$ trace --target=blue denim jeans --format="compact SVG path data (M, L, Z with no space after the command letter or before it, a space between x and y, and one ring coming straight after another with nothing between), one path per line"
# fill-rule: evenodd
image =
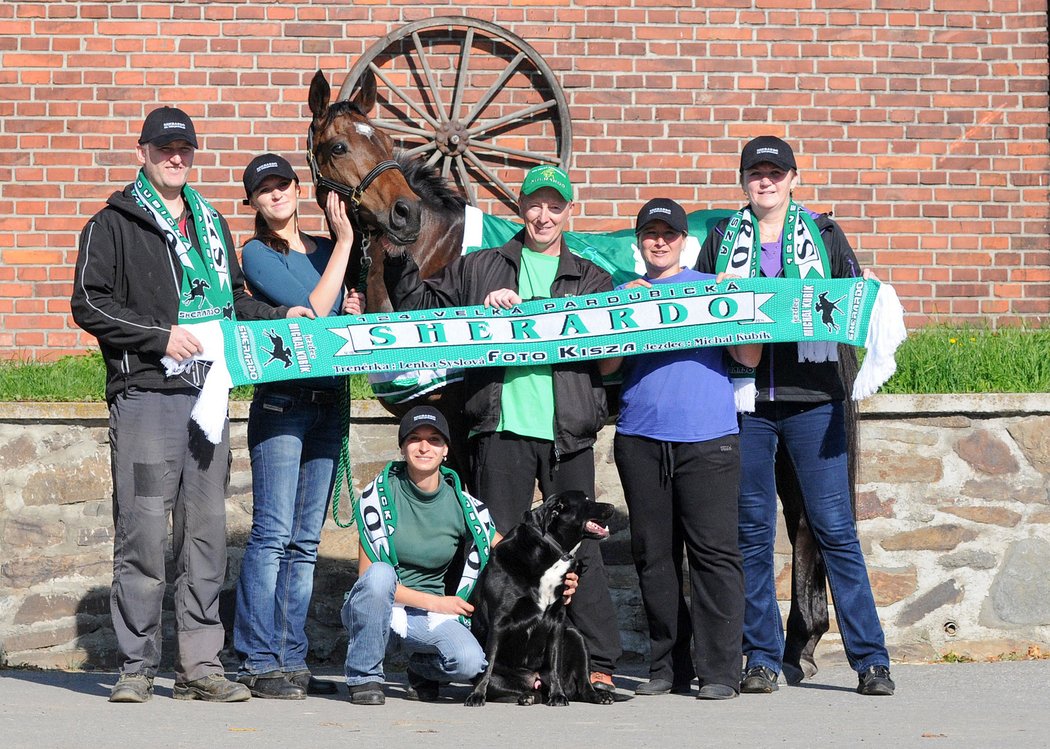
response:
M308 403L280 391L258 393L251 406L248 428L253 487L253 524L241 564L234 628L234 642L242 674L261 674L277 670L293 672L305 669L308 644L304 629L312 591L317 549L332 489L340 449L341 419L337 405Z
M342 621L349 635L345 665L346 684L354 686L371 681L380 682L384 680L383 662L388 648L401 647L409 656L409 668L421 677L442 683L469 681L487 666L482 648L470 631L456 620L446 620L431 630L425 610L406 607L408 624L405 638L393 633L390 626L397 580L394 568L384 562L374 562L356 582L348 595L341 612Z
M741 427L741 469L739 544L743 558L746 598L743 650L748 667L764 666L780 673L784 647L784 631L775 591L773 552L778 507L773 466L778 443L782 440L793 462L800 484L806 514L825 563L834 609L847 658L854 669L860 672L873 665L890 665L854 521L848 477L844 413L842 401L823 403L761 403L755 413L743 415Z

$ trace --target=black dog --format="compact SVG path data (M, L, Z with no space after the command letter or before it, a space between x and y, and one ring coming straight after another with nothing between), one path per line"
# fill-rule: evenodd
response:
M575 552L584 538L602 539L609 536L607 524L614 511L613 505L595 502L582 492L570 491L548 497L540 507L525 513L523 520L496 545L469 601L475 606L470 627L484 649L488 666L476 680L474 689L465 702L466 706L483 706L487 698L516 697L519 704L528 705L543 697L547 705L567 705L569 700L606 704L614 702L611 693L594 689L589 680L589 657L582 635L568 623L563 597L565 574L575 567Z

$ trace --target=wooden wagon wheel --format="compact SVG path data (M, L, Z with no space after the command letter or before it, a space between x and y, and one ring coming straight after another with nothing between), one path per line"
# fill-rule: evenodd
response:
M430 165L439 165L443 176L458 187L473 205L500 202L513 206L524 171L538 164L568 165L571 155L571 122L565 97L550 68L533 48L522 39L492 23L467 17L437 17L408 24L377 41L353 66L339 90L339 99L349 98L364 71L371 70L380 82L377 110L371 119L409 154L424 156Z

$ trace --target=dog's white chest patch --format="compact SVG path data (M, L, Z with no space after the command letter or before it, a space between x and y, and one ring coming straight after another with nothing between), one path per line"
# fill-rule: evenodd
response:
M571 559L559 559L543 573L537 590L536 603L543 612L556 601L555 591L564 582L564 578L572 562Z

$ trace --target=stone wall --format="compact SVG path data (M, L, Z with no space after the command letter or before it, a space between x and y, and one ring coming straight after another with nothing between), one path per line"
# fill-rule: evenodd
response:
M862 405L860 482L858 500L860 531L879 610L894 659L932 660L948 652L974 656L1007 654L1050 645L1050 394L1019 396L877 396ZM106 411L101 405L67 404L28 405L0 404L0 650L7 663L61 668L114 666L114 642L108 612L112 541ZM337 611L356 570L356 531L337 527L329 517L323 536L309 629L313 663L338 666L344 642ZM646 650L645 626L630 555L623 501L611 455L612 428L602 431L597 451L599 497L620 507L604 550L612 578L624 644L630 658L642 659ZM230 559L223 613L227 622L232 617L232 592L251 518L250 471L245 445L246 407L240 402L233 407L234 460L228 504ZM352 437L355 483L359 488L394 454L395 426L374 404L355 404ZM783 531L777 537L777 571L782 600L789 591L789 552ZM833 653L837 639L834 626L819 651ZM166 614L167 655L171 654L171 616Z

